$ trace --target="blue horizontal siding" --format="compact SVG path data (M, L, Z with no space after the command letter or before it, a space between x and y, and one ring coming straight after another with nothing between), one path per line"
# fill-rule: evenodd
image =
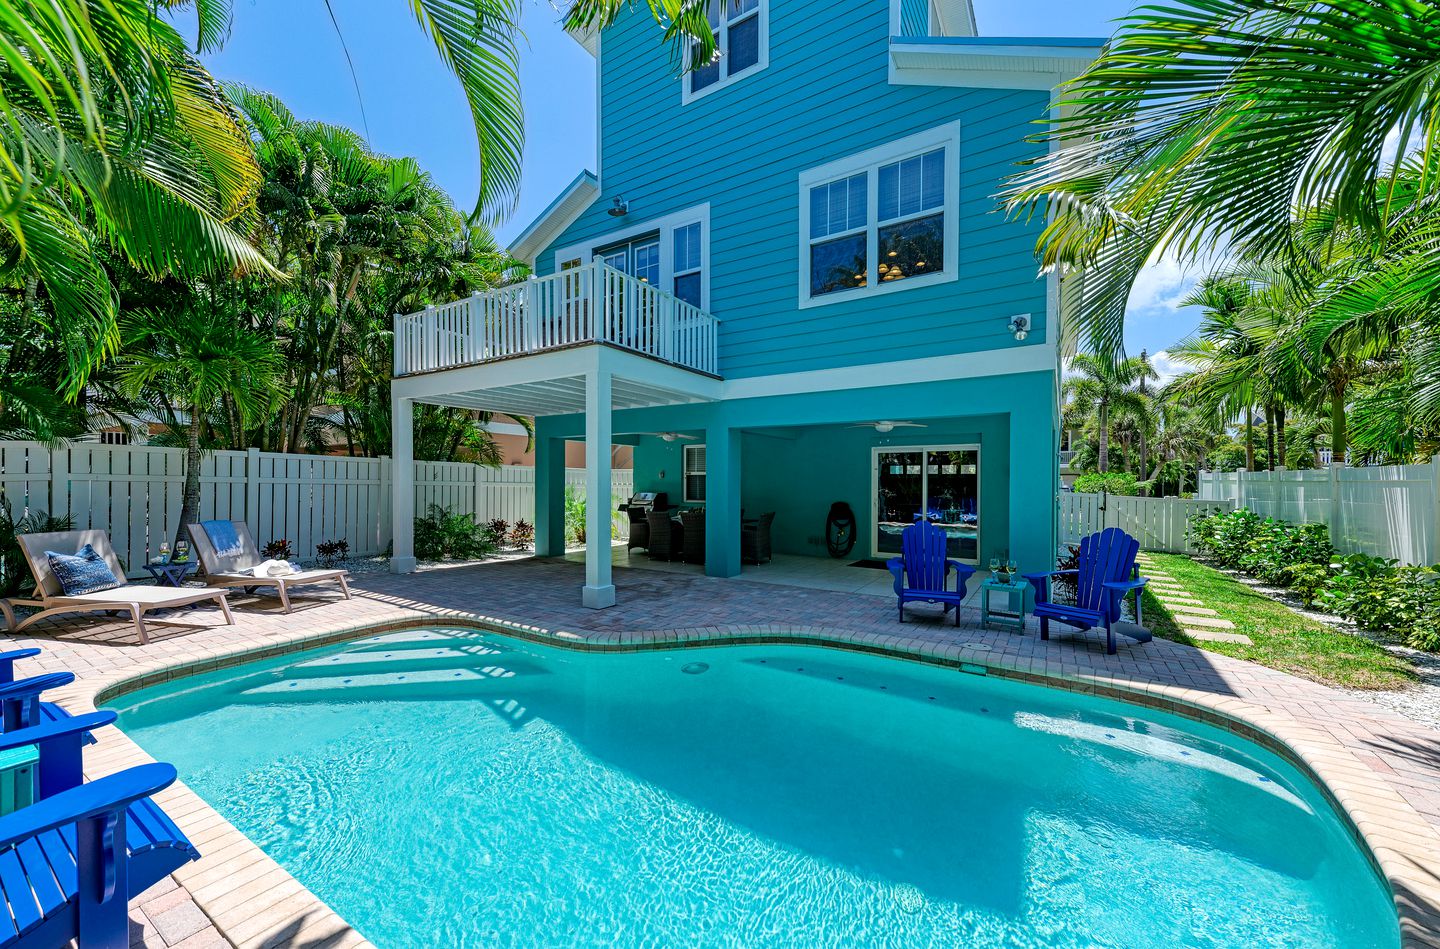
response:
M1010 219L998 210L995 196L1018 161L1036 155L1040 146L1024 141L1049 102L1045 92L893 86L888 83L889 0L770 0L769 67L683 106L674 65L654 23L643 9L625 13L601 36L601 197L537 259L540 274L554 270L552 248L601 241L619 223L605 212L614 196L624 195L631 208L625 227L707 202L711 203L710 308L721 320L720 371L728 378L819 369L1015 346L1004 325L1016 313L1030 313L1036 329L1025 345L1044 343L1046 292L1032 252L1040 223ZM803 171L958 119L961 126L958 234L959 280L805 309L798 307L799 233L798 176ZM844 29L818 30L819 23L844 24Z

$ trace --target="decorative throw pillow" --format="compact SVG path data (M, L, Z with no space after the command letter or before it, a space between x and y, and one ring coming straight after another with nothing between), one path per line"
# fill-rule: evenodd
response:
M122 585L104 558L96 552L90 544L86 544L73 556L46 550L47 560L65 595L72 596L112 589Z

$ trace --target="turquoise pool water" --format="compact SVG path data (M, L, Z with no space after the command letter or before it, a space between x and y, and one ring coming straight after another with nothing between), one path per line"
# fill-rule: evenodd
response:
M568 946L1367 947L1399 944L1390 898L1316 789L1276 756L1215 730L1149 711L974 675L811 647L745 646L609 655L570 652L470 630L440 628L389 634L191 678L122 697L120 725L152 755L175 763L185 781L378 946Z

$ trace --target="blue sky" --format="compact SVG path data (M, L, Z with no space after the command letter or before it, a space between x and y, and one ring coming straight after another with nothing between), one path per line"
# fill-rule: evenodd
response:
M402 0L333 0L338 33L322 0L236 0L234 33L224 50L207 58L212 71L220 77L276 93L299 117L348 125L367 135L378 152L415 156L464 210L473 207L478 177L476 148L467 107L453 78L445 71ZM524 0L521 76L527 120L527 139L520 204L514 216L497 230L503 241L517 234L583 168L594 166L594 61L557 26L557 15L549 0ZM980 31L987 35L1109 36L1113 21L1129 12L1132 0L975 0ZM1177 312L1175 304L1188 288L1189 280L1176 266L1162 263L1143 274L1132 296L1126 343L1131 350L1160 351L1193 328L1196 316ZM354 63L359 93L346 62L346 47Z

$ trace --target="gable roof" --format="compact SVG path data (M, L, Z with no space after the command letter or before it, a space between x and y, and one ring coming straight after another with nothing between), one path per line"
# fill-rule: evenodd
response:
M509 251L512 256L533 266L537 254L575 221L594 201L599 194L598 179L594 173L587 170L581 172L520 235L512 241Z

